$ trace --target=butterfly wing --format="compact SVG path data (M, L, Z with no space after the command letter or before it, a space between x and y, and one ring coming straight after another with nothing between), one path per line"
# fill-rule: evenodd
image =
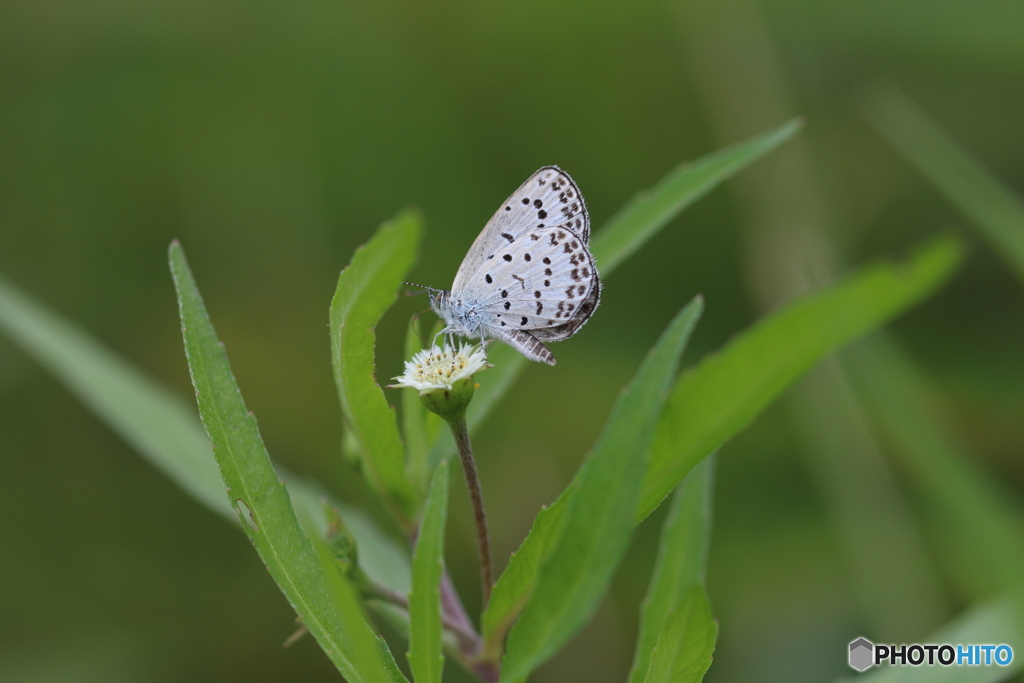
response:
M535 228L500 248L491 258L485 258L483 265L467 277L466 283L476 296L469 302L482 322L494 331L500 331L504 328L529 331L539 339L555 341L571 337L594 311L599 301L600 283L593 259L582 239L567 227Z
M540 341L561 341L574 335L590 318L600 301L601 282L595 274L593 285L586 297L577 307L573 316L566 322L556 325L531 330L531 334Z
M589 218L582 196L573 180L556 166L546 166L536 172L519 187L501 206L488 222L470 248L459 269L452 287L453 296L460 295L467 283L467 279L478 271L488 259L492 259L506 253L507 249L531 231L555 226L571 230L584 246L589 244L590 231Z

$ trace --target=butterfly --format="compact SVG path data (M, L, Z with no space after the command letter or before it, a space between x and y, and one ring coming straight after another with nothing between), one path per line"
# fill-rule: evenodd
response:
M447 325L440 334L453 334L483 341L497 339L517 350L530 360L555 365L555 358L542 342L561 341L574 335L591 316L599 304L601 286L593 255L589 252L590 224L583 198L573 180L556 166L546 166L537 171L509 197L487 223L468 251L457 272L451 290L430 290L430 306Z

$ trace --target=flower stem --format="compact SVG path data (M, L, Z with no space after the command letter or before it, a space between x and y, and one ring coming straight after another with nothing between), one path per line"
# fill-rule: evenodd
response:
M459 643L460 650L465 654L472 654L479 646L480 638L470 624L452 618L446 613L442 613L442 625L454 635ZM367 595L398 606L406 610L409 610L409 602L406 596L385 586L377 584L372 584L366 588Z
M480 558L482 591L484 608L488 604L493 584L490 545L486 515L480 484L474 459L464 412L460 412L448 421L458 449L474 512L478 538L478 546Z
M466 668L476 674L483 683L497 683L500 673L500 666L494 662L482 660L479 656L483 643L466 614L446 572L443 577L441 586L442 606L442 626L455 636L458 651L452 653ZM408 612L409 604L406 596L385 586L368 582L364 590L366 595L402 608ZM303 633L303 629L290 638L289 643Z

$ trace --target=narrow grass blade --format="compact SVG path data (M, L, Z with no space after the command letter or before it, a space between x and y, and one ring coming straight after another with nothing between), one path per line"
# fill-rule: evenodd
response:
M417 507L416 495L406 475L404 453L394 414L374 376L375 326L394 301L403 277L415 259L422 230L421 218L415 212L405 212L381 227L370 241L356 250L349 265L340 274L330 311L330 328L334 374L346 427L356 442L364 469L371 484L400 525L407 530L412 530Z
M173 243L170 250L170 263L178 295L185 347L202 420L212 443L223 482L229 493L232 506L243 522L242 526L267 568L304 624L342 674L350 681L395 681L381 658L376 637L364 619L356 597L347 582L336 572L332 575L300 526L284 485L273 469L252 414L246 408L228 364L226 353L212 326L180 245Z
M0 329L67 387L83 404L161 472L207 508L233 523L239 523L239 518L223 494L223 484L207 437L195 411L185 401L118 356L87 332L0 280ZM336 501L331 501L341 512L360 545L360 565L375 581L404 592L409 586L408 555L363 512ZM321 519L322 500L329 494L317 486L278 467L296 507L310 511L309 519Z
M408 659L415 683L441 683L444 664L444 657L442 653L442 625L440 587L443 570L443 553L448 500L449 466L447 458L438 465L432 478L413 557L413 585L409 599L410 631Z
M952 236L941 236L915 251L904 263L885 261L865 268L837 284L795 299L728 343L726 347L702 360L699 365L683 374L673 390L655 435L644 489L636 514L637 523L651 513L693 466L750 423L772 400L815 363L847 342L879 326L931 294L944 283L962 260L963 248Z
M634 253L683 210L726 180L767 154L795 134L802 124L799 120L793 120L775 129L681 165L671 171L652 188L635 196L596 233L591 245L602 279L606 279L618 265ZM473 407L468 413L468 424L472 433L489 415L491 410L505 395L528 363L519 353L503 345L495 345L489 352L494 367L475 394ZM431 459L434 463L454 448L450 433L443 431L432 449Z
M534 668L551 656L588 620L602 598L629 542L633 528L632 513L636 506L644 471L644 459L662 403L678 367L679 358L702 311L702 302L697 298L683 309L670 324L617 401L602 434L575 481L555 543L540 565L535 588L509 635L507 652L502 665L502 682L516 683L524 682Z
M978 465L980 458L967 450L942 425L942 418L931 410L937 394L904 354L893 344L883 339L870 339L843 354L843 360L857 391L893 446L893 454L936 520L935 536L941 539L941 547L960 588L968 598L988 597L992 592L1014 588L1024 579L1024 508L1012 491Z
M1015 272L1024 285L1024 201L946 133L904 94L893 86L876 89L863 103L869 119L888 141L920 172L939 188L954 205L973 222L982 235Z
M238 519L223 494L223 486L206 437L194 411L179 397L123 360L86 332L0 280L0 328L25 351L62 382L82 403L167 476L207 507L232 520Z
M921 525L904 486L884 454L879 430L874 429L862 400L856 394L837 359L832 356L819 363L794 384L787 397L801 439L800 452L817 488L829 521L832 536L844 558L845 576L852 586L852 594L864 631L881 640L925 633L950 617L948 589L922 534Z
M667 616L651 655L644 683L700 683L710 666L718 632L717 624L713 619L707 597L701 584L694 584L685 593L679 604Z
M1013 648L1013 660L1005 666L954 665L950 666L934 665L884 667L841 679L836 683L993 683L1010 679L1024 667L1024 659L1019 655L1024 649L1024 605L1019 594L1011 593L992 601L977 605L938 631L923 638L920 642L930 644L951 644L955 649L958 644L1006 644Z
M656 644L661 648L660 661L666 658L665 650L671 647L667 642L659 646L659 639L671 630L667 625L671 612L679 610L694 612L696 605L683 606L684 599L697 600L691 596L690 590L693 585L704 586L708 548L710 540L712 516L711 506L714 476L714 455L699 463L677 489L668 515L662 529L658 555L642 609L639 633L629 683L642 683L648 676L648 670ZM694 645L701 639L697 636L687 647ZM678 641L680 637L686 634L674 634ZM710 611L707 616L710 623Z
M765 155L793 136L802 126L800 119L794 119L772 130L731 146L719 150L696 161L682 164L668 174L652 188L636 195L621 208L595 237L592 244L592 250L601 274L605 275L634 253L680 212L723 182Z

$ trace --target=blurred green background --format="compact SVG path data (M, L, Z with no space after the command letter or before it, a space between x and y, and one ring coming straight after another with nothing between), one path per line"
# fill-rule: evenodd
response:
M538 507L556 498L593 442L619 390L673 313L700 291L708 306L685 361L694 361L811 282L824 282L874 256L897 252L939 229L968 223L875 132L858 105L866 88L883 79L896 83L1011 187L1024 187L1024 4L989 0L630 2L350 2L346 0L159 2L8 0L0 5L0 275L80 324L183 396L191 396L165 251L171 238L181 239L272 455L296 472L316 477L349 501L373 506L365 487L340 456L340 417L330 371L327 308L338 272L379 223L409 204L423 209L429 231L413 281L447 288L469 244L502 200L539 166L557 163L579 183L597 228L630 197L678 164L802 114L808 124L796 139L687 211L608 280L600 311L578 337L554 347L558 367L531 367L475 443L499 567L523 538ZM0 681L223 681L338 680L332 666L309 637L282 651L295 618L242 534L202 508L144 462L34 363L0 336ZM827 681L845 672L845 644L858 635L913 643L987 593L984 583L971 594L943 556L942 529L889 460L890 448L834 363L817 371L722 450L708 589L722 632L708 681ZM1024 486L1024 292L1008 267L980 241L951 285L889 328L932 385L942 424L1019 503ZM662 511L643 524L610 594L590 626L532 681L624 681ZM462 482L454 487L447 562L472 611L478 595L473 526ZM427 306L423 298L402 298L378 328L380 379L398 374L407 319ZM879 496L837 504L834 448L870 463ZM874 511L874 523L897 532L898 553L866 559L847 542L858 505Z

